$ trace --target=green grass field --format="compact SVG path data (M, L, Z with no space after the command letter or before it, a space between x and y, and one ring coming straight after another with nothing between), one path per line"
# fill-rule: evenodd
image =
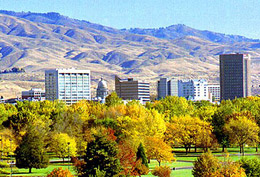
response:
M186 155L185 150L184 148L176 148L178 149L174 149L176 157L177 162L167 163L161 163L161 165L166 165L170 167L171 169L175 167L189 167L193 166L193 163L202 152L203 151L199 148L197 153L191 152ZM49 173L55 168L61 167L65 169L66 168L68 168L68 164L66 163L51 163L47 168L43 169L37 169L33 168L31 175L28 171L28 169L22 169L14 168L13 171L13 176L45 176ZM185 169L180 170L172 170L171 175L171 176L176 177L192 177L192 170L190 169ZM242 158L244 156L236 156L239 155L239 148L228 148L228 150L229 158L233 160L234 161L236 161ZM246 156L246 158L260 158L259 154L258 152L258 156L255 151L255 148L245 148L245 154L252 154L254 155ZM217 150L212 152L215 156L216 154L218 159L223 160L227 159L226 154L221 152L221 148ZM151 160L151 161L149 165L150 171L148 175L142 175L145 177L153 176L151 172L157 165L158 167L158 162L155 160ZM72 173L73 175L77 175L73 168L73 166L70 166L69 168ZM54 156L51 156L51 160L62 160ZM8 176L5 174L0 174L0 176ZM8 168L7 171L10 172L10 168ZM220 156L220 155L224 155L225 156ZM187 161L188 162L183 162L183 161Z

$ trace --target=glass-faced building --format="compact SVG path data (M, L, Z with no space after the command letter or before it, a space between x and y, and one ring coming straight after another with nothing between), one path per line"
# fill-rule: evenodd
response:
M89 100L91 99L90 80L90 71L88 70L78 70L71 68L73 69L60 69L46 70L45 73L45 92L46 100L50 100L52 101L58 99L63 101L67 104L72 104L77 102L82 99Z
M178 80L174 79L169 80L168 78L160 78L160 79L157 83L158 100L159 100L166 97L167 96L178 96Z
M248 54L222 54L224 55L220 55L220 92L221 100L226 100L230 99L230 100L241 97L246 97L251 95L251 77L250 66L251 62L250 55Z

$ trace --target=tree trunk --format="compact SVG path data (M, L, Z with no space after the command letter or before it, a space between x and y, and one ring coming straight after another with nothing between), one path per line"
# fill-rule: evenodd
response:
M258 144L256 147L256 152L258 152Z
M242 152L242 148L240 144L240 155Z
M186 152L186 156L188 153L188 148L189 147L185 146Z
M197 151L197 147L195 145L195 154Z
M158 162L160 167L161 162L159 161Z
M225 152L225 145L222 145L222 152Z
M32 168L30 166L29 169L29 173L31 173Z
M150 163L150 157L148 160L148 163Z
M244 149L244 145L242 145L242 147L243 157L245 154Z

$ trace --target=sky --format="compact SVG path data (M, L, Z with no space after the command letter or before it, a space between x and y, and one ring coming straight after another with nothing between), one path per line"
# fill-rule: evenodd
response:
M0 0L0 10L9 10L18 12L25 11L38 12L42 13L51 12L57 12L61 14L72 18L89 21L103 25L120 29L125 28L154 28L165 27L176 24L183 24L201 30L207 30L229 34L233 34L245 36L251 38L255 38L260 39L260 0Z

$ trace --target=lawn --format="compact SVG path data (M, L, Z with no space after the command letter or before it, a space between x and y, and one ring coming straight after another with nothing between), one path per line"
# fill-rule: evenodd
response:
M185 149L183 148L176 148L175 151L176 158L177 162L167 163L161 163L161 165L166 165L170 167L172 169L175 167L189 167L194 166L192 162L196 160L198 156L203 152L199 148L197 153L192 152L187 155L185 153ZM14 168L13 171L13 176L45 176L49 173L55 168L61 167L65 169L68 168L68 164L66 163L51 163L47 168L43 169L38 169L32 168L32 174L28 173L29 169L22 169ZM171 175L171 176L178 177L192 177L191 169L185 169L183 170L172 170ZM234 156L234 154L239 154L239 148L228 148L228 150L229 158L233 160L234 161L236 161L242 158L243 156ZM227 159L226 155L228 155L226 153L222 153L220 148L217 150L212 152L215 156L216 154L218 159L223 160ZM155 160L151 160L149 167L151 171L148 175L143 175L143 177L149 177L153 176L151 172L157 165L158 167L158 162ZM245 154L256 154L255 149L256 148L247 148L249 147L245 148ZM260 156L258 155L254 155L250 156L245 156L247 158L260 158ZM76 173L73 168L73 166L70 166L69 168L72 173L72 174L76 175ZM52 156L51 156L51 160L62 160L56 157ZM0 175L1 176L5 176L7 175L1 174ZM217 156L220 155L225 155L225 157L223 156ZM10 167L8 170L10 173ZM183 161L187 161L188 162L183 162Z
M47 176L47 174L48 174L55 168L62 167L64 169L68 168L68 164L62 164L59 163L55 164L51 164L46 168L41 169L37 169L33 168L32 171L32 173L29 173L29 169L23 169L13 168L13 176ZM74 172L73 166L70 166L69 169L73 175L76 175L75 170ZM9 172L12 170L9 168L6 170ZM6 176L6 174L0 174L0 176Z

